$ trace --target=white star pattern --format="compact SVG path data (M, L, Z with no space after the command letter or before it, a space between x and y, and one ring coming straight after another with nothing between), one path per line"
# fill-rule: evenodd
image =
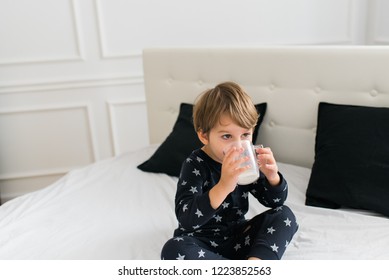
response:
M197 253L199 254L198 258L202 258L201 257L205 258L205 253L202 249Z
M191 172L193 173L197 176L200 176L200 171L196 169L195 169Z
M216 222L221 222L222 221L222 217L218 215L213 217L216 219Z
M212 247L216 247L215 248L219 246L215 241L210 241Z
M275 198L277 199L273 199L273 200L275 203L280 202L281 199L279 198Z
M243 198L247 199L248 197L248 192L244 192L242 195Z
M240 209L238 209L236 213L237 215L242 216L243 214L242 210Z
M230 203L224 202L223 201L222 207L223 205L223 209L224 209L228 208L229 204Z
M241 246L238 242L234 247L235 251L239 251L237 250L241 249Z
M187 183L187 181L183 180L181 184L183 186L185 186Z
M250 244L250 236L246 236L245 241L245 245L249 246Z
M190 190L193 194L197 192L198 192L197 189L197 187L192 186Z
M290 244L289 243L288 240L286 240L285 248L286 247Z
M274 210L278 212L279 211L283 209L283 206L279 206L274 209Z
M199 218L204 215L202 213L198 208L195 214L199 217L197 218Z
M277 231L272 227L268 228L267 229L267 233L273 234L274 231Z
M180 260L184 260L185 259L185 255L180 255L178 252L178 257L175 259Z
M197 229L200 228L200 225L194 225L196 226L192 226L195 231Z
M182 210L184 213L187 209L188 211L188 204L184 204L184 205L182 209Z
M199 163L203 161L204 160L199 157L196 158L196 159Z
M180 242L178 241L182 241L185 240L181 237L178 237L174 238L174 240Z
M284 221L286 225L287 226L291 227L291 220L289 220L288 218L285 220Z
M272 246L270 246L272 249L272 251L277 252L278 252L278 248L280 247L276 246L275 242Z
M186 161L188 163L192 161L192 159L191 158L187 158Z

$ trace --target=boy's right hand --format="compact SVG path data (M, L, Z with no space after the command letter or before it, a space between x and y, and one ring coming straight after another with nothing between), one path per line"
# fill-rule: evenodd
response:
M238 148L234 147L227 151L223 159L222 165L221 176L219 181L209 192L209 196L211 205L215 210L220 206L228 195L235 190L238 182L238 176L249 167L248 166L240 167L241 163L249 159L246 157L240 157L240 155L243 151L243 148Z
M227 151L223 159L220 182L228 191L228 193L233 192L238 183L238 178L240 174L249 168L248 166L241 167L241 164L249 159L248 157L242 157L241 155L243 152L243 148L233 147Z

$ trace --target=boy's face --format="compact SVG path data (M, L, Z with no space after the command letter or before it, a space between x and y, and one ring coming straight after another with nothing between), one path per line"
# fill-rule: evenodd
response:
M252 137L253 129L248 129L241 127L232 121L232 120L228 115L224 114L221 117L218 123L207 133L198 132L198 136L200 140L204 145L203 149L211 158L220 163L223 163L224 154L230 147L233 142L243 140L248 140L252 141Z

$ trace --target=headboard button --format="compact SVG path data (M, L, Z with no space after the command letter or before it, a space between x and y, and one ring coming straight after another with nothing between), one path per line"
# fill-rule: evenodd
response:
M173 107L168 107L167 111L171 114L174 115L178 113L177 109L176 109Z
M376 97L378 95L378 91L373 89L373 90L370 91L370 95L373 97Z

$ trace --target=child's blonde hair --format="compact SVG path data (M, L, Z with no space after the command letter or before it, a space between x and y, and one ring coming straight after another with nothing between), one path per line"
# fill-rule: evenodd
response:
M193 121L195 130L207 133L220 121L221 115L226 114L238 125L247 129L254 128L257 123L259 115L251 99L241 86L233 82L225 82L216 86L212 89L207 90L200 95L197 100L193 110Z

